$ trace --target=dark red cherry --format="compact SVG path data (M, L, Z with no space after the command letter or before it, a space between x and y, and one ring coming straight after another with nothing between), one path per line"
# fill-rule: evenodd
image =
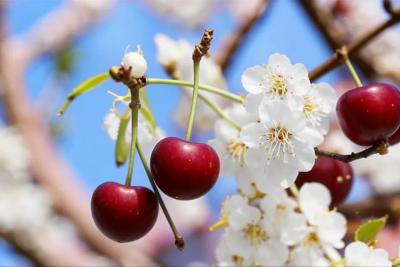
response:
M388 142L389 140L390 145L394 145L400 142L400 128L389 138Z
M117 242L128 242L136 240L142 237L151 230L157 220L158 212L158 203L155 194L145 187L135 186L128 186L112 182L106 182L97 187L92 196L91 205L92 216L97 226L104 235Z
M331 194L332 200L331 205L335 205L339 204L345 200L349 193L351 189L353 182L353 171L351 165L347 163L329 158L325 157L318 157L312 169L308 172L300 172L295 182L299 189L304 183L313 182L317 182L325 185L329 190Z
M219 159L215 151L208 144L190 142L174 137L170 137L160 140L153 150L151 157L151 170L158 187L167 195L176 199L187 200L198 198L208 192L213 186L218 178L220 166Z
M386 140L393 135L400 125L400 92L396 87L386 84L374 84L351 90L345 93L339 98L336 109L339 123L344 133L350 140L359 145L366 146L373 145L381 141Z

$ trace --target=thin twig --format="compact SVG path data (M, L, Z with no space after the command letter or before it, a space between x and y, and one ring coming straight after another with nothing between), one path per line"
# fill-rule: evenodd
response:
M368 157L375 154L380 154L382 155L387 153L389 144L386 142L381 142L357 153L353 152L349 154L339 154L337 153L324 151L317 148L315 148L315 153L317 154L315 155L328 157L333 159L338 160L345 162L349 162Z
M224 42L220 47L216 55L216 61L223 71L226 71L230 64L232 60L243 45L252 29L262 21L266 16L269 4L273 1L267 0L262 0L259 4L255 9L253 14L245 19L237 28Z
M390 222L397 222L400 218L400 193L397 192L392 194L386 195L376 195L368 199L359 202L347 204L342 205L338 207L338 211L345 215L347 219L362 219L374 217L379 217L387 215Z

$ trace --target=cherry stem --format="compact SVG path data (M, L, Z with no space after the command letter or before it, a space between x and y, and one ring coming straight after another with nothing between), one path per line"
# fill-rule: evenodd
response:
M350 59L348 53L346 45L345 47L344 45L341 49L337 50L338 55L343 58L345 64L357 87L361 87L363 86L361 81Z
M195 113L196 109L198 95L199 85L198 87L199 81L199 72L200 60L194 60L193 63L194 76L193 89L191 108L189 117L187 130L185 140L190 141L192 131L193 127Z
M339 266L343 266L345 264L345 260L342 258L339 259L331 262L330 266L335 267Z
M238 130L239 132L241 129L241 128L238 123L237 123L230 118L226 113L211 100L204 95L200 94L199 93L199 98L206 104L218 115L232 126Z
M242 104L246 101L244 97L222 89L215 87L212 86L199 84L198 87L201 90L207 91L226 98L238 103ZM190 82L180 80L172 79L146 78L146 83L147 85L154 84L161 84L174 85L186 87L194 87L194 84Z
M297 199L299 195L299 190L295 183L293 183L290 187L290 191L295 198Z
M315 148L315 153L319 156L323 156L342 161L347 163L353 161L363 158L366 158L372 155L377 154L383 155L388 153L388 149L389 145L390 144L385 141L378 143L366 149L356 153L354 152L351 153L346 155L330 152L320 150L317 148Z
M178 249L182 251L185 247L185 243L183 238L178 231L172 219L166 206L156 185L154 181L154 179L150 170L145 156L140 145L139 140L136 139L136 147L143 166L144 168L150 183L158 201L167 220L174 235L175 239L175 244Z
M131 95L130 110L131 108L131 120L132 126L131 124L132 129L131 138L130 153L128 170L125 182L126 187L131 185L133 169L134 165L135 153L135 144L137 139L138 125L138 113L140 105L140 101L139 94L140 87L134 86L133 87L129 87Z

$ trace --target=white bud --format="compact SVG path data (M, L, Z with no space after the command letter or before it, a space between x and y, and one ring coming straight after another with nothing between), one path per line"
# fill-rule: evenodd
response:
M147 69L147 62L144 57L142 52L138 46L138 50L134 52L126 52L124 56L121 63L123 67L125 70L129 70L129 68L131 68L131 72L130 73L132 78L139 78L143 76L146 73Z

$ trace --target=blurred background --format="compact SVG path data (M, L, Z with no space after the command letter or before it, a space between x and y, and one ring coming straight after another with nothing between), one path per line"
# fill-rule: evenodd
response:
M40 265L63 265L88 266L121 264L126 265L160 263L164 265L187 265L196 261L213 264L213 249L219 232L208 233L207 227L219 219L221 201L235 191L236 185L232 177L220 177L216 185L205 198L192 202L181 202L167 199L171 212L187 240L187 251L176 252L171 234L160 211L160 221L150 234L136 243L120 245L103 238L90 219L89 196L97 186L107 180L123 183L127 166L118 169L114 163L114 141L109 138L103 126L104 119L111 107L113 99L108 90L124 96L126 89L120 84L108 81L95 90L75 101L63 117L55 117L56 113L69 91L88 77L108 70L110 66L119 65L128 45L134 50L140 44L148 63L147 77L169 78L167 73L157 59L157 46L154 40L156 34L162 33L174 40L184 39L191 44L198 42L205 28L215 29L211 58L222 65L227 89L237 93L244 93L240 80L242 72L250 66L266 63L269 55L276 52L287 54L293 63L302 62L310 71L332 55L333 48L349 42L378 25L387 18L381 0L320 0L316 1L278 0L152 0L148 1L130 0L37 0L0 0L1 29L0 84L0 119L2 123L0 146L0 234L3 238L0 244L0 266ZM396 197L400 189L400 172L396 169L400 155L394 148L384 161L362 160L355 168L357 175L353 189L347 203L360 203L376 195ZM382 80L397 84L400 76L400 38L398 27L393 27L374 41L354 59L364 80ZM179 122L179 114L186 112L180 105L182 92L179 88L165 85L146 87L157 125L169 136L183 136L185 131ZM340 93L354 86L345 69L339 68L318 79L331 83ZM382 245L394 252L400 242L396 217L387 230L389 235L382 234ZM351 151L357 149L341 137L332 123L332 132L325 146ZM149 186L144 170L138 160L134 172L134 184ZM205 142L212 138L212 127L203 128L199 122L194 139ZM235 38L237 47L228 56L224 54ZM350 219L355 225L372 214ZM383 163L385 167L384 175L379 173Z

